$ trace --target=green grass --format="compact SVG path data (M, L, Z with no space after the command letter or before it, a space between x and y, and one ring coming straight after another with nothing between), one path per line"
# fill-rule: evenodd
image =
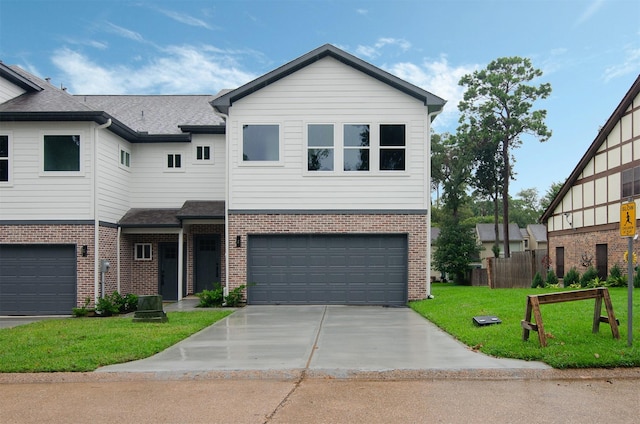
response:
M22 326L0 330L0 372L41 372L92 371L101 366L131 361L148 357L167 348L230 314L231 310L207 310L209 311L168 312L168 323L133 323L131 317L50 319Z
M411 302L410 306L419 313L456 338L474 349L498 357L542 361L556 368L619 367L640 366L640 291L636 289L633 298L633 347L627 347L627 288L609 288L616 317L620 322L620 340L613 339L609 324L601 323L599 333L592 334L592 323L595 300L584 300L553 304L540 305L548 346L540 347L537 333L532 331L528 341L523 341L520 321L524 319L527 295L557 292L563 289L491 289L484 287L455 286L448 284L433 284L432 289L434 299ZM479 315L494 315L501 319L501 324L480 327L473 325L472 318ZM602 315L606 314L603 304Z

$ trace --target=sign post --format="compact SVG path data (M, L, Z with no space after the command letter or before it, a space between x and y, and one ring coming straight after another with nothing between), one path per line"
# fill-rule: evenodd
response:
M620 236L628 238L627 260L628 278L628 321L627 325L628 339L628 347L632 346L632 319L633 297L633 239L636 234L636 225L635 202L633 201L621 204L620 215Z

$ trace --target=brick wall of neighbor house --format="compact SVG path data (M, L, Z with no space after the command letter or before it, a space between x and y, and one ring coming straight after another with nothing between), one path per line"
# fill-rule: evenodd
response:
M109 261L111 266L110 271L105 274L105 294L110 294L118 290L117 283L117 228L101 225L99 231L100 248L99 252L100 260L105 259ZM124 294L127 292L123 292L121 287L120 291ZM99 279L103 278L100 274Z
M247 283L247 234L330 234L334 233L351 234L408 234L408 300L422 299L426 297L426 253L427 233L426 216L418 214L229 214L229 288L231 289ZM235 247L235 237L240 234L242 239L241 248Z
M77 248L77 306L81 306L87 297L94 298L94 256L93 252L94 244L94 236L93 225L68 225L0 225L0 243L31 244L75 244ZM82 256L82 245L88 245L88 253L86 257Z
M188 254L187 259L187 270L188 274L187 279L187 294L194 294L194 267L195 263L194 254L194 238L198 235L205 235L214 234L220 236L220 281L217 281L224 286L226 281L225 274L226 267L225 256L225 249L224 224L209 224L203 225L199 224L190 226L186 234Z
M557 263L556 252L556 247L564 247L564 267L565 273L574 266L582 274L586 269L582 264L582 255L592 258L592 265L596 267L596 244L606 244L608 256L608 270L616 263L622 268L623 272L627 269L623 259L624 254L627 250L628 239L621 237L617 224L614 229L600 229L596 231L583 231L568 232L558 235L550 233L548 242L549 248L549 254L552 261L552 267L555 271Z

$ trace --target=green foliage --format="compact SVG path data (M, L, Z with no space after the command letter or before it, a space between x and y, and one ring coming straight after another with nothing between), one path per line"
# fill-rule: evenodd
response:
M589 266L580 279L580 283L581 287L588 287L597 277L598 279L598 273L596 269L592 266Z
M196 293L196 295L200 300L197 307L219 307L223 305L224 299L223 289L220 283L214 283L214 288L211 290L206 290L206 289L199 293Z
M545 282L540 272L536 272L532 281L531 288L544 288L545 286Z
M91 300L89 296L85 298L85 302L83 306L81 307L76 307L72 308L72 312L73 316L78 317L84 317L88 315L91 310L89 307Z
M554 271L550 269L547 273L545 283L546 286L557 286L559 282L557 276L556 276Z
M606 282L607 287L626 287L628 284L628 276L625 275L623 276L622 270L616 262L610 270L610 272Z
M563 279L564 288L565 287L576 286L580 284L580 274L577 270L576 267L572 267L565 275Z
M246 287L246 285L242 285L229 291L229 294L225 298L225 305L229 307L236 307L241 305L244 301L244 290Z
M435 243L435 248L433 254L433 258L434 268L446 275L452 277L454 283L458 284L462 284L466 283L467 275L470 270L470 264L473 259L477 257L479 250L471 228L462 225L454 219L448 218L443 225L439 236Z
M122 296L119 292L115 291L113 293L109 294L102 298L98 299L96 306L96 312L101 316L110 316L122 313L128 313L137 310L138 296L134 294L127 294L126 296Z
M640 272L636 271L635 276L634 274L633 284L635 288L640 288Z

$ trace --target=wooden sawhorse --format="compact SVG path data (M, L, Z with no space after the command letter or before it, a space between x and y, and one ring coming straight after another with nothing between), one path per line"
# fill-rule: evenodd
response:
M595 299L595 303L592 332L597 334L600 322L605 322L610 325L613 337L616 339L620 338L618 326L618 322L615 317L609 293L606 287L597 288L527 296L527 304L526 308L525 319L520 322L523 329L523 340L527 341L529 337L530 331L537 331L541 347L547 347L546 337L539 305L546 304L589 299ZM601 316L602 302L604 300L607 316ZM531 322L532 312L535 319L535 323Z

